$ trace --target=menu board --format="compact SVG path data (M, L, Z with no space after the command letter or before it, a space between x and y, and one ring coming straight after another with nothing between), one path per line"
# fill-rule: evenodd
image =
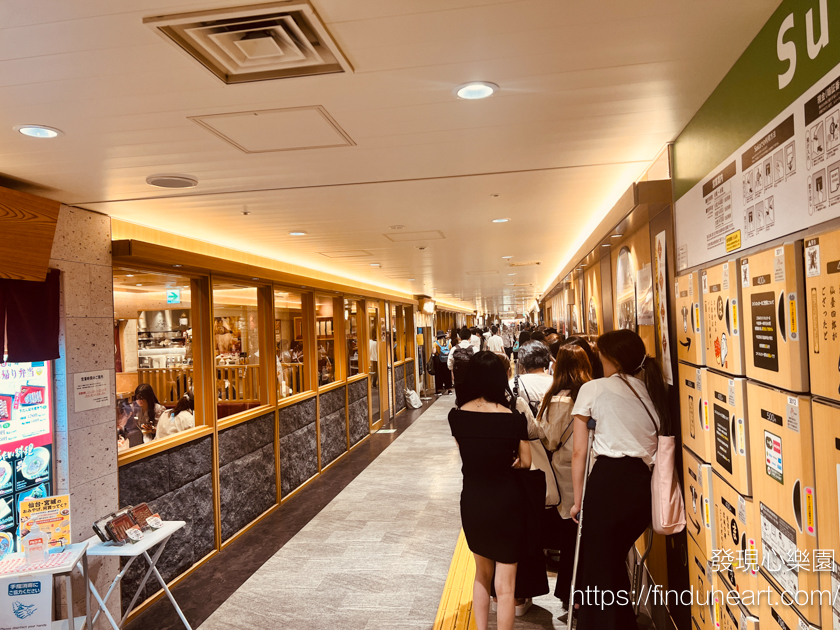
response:
M837 66L784 110L679 199L675 204L678 270L689 268L784 236L840 216L840 66Z
M19 520L19 502L25 499L39 499L51 495L53 490L52 462L53 436L53 389L51 367L49 362L0 364L0 560L7 553L14 551L14 542Z

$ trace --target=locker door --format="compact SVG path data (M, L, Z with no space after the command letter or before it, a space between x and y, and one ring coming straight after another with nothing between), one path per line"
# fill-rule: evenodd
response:
M747 568L745 564L753 561L760 564L759 545L760 538L755 518L753 500L743 497L716 473L713 480L714 518L714 533L718 549L722 552L726 552L727 562L732 562L729 568L719 567L719 573L728 588L740 593L756 590L758 582L758 566Z
M732 375L744 375L744 350L743 309L741 284L738 280L738 261L732 260L702 271L701 278L703 297L703 339L707 366Z
M745 311L744 341L745 345L746 373L748 377L791 391L806 392L809 387L807 352L804 329L804 281L802 257L802 242L787 244L741 259L741 278Z
M713 614L713 603L711 593L712 589L713 573L709 568L707 559L695 541L689 536L687 540L688 560L689 582L694 591L694 596L692 597L691 610L692 625L695 630L715 630Z
M708 416L711 435L711 463L714 470L740 493L746 497L754 496L751 482L749 428L748 411L746 401L746 380L742 378L735 378L715 373L709 370L706 375L706 386L704 392L704 413Z
M677 316L678 360L701 366L705 364L705 345L703 344L702 325L701 295L699 289L699 273L690 273L677 278L675 292L677 299Z
M806 296L805 301L808 314L809 357L811 389L811 394L840 401L840 331L838 327L840 311L840 230L805 240Z
M703 395L706 369L696 367L680 362L678 366L681 423L683 444L687 447L700 459L710 463L712 439L708 417L704 415Z
M713 603L714 607L715 627L721 630L759 630L759 619L740 603L738 594L730 591L720 572L714 575L714 596Z
M840 496L840 408L815 400L812 405L814 433L814 460L816 472L816 495L818 499L819 532L818 547L823 550L834 550L835 555L840 556L840 507L838 500ZM821 590L829 590L834 594L840 582L840 557L830 560L831 571L819 571ZM826 601L822 608L822 628L832 630L840 628L840 613Z
M683 448L683 473L684 477L687 527L690 536L694 539L704 556L710 558L715 547L714 531L712 527L713 487L711 466L697 458L691 452Z
M761 572L760 577L760 586L764 595L760 598L759 617L761 621L761 630L768 628L772 630L794 629L799 630L817 630L818 625L805 617L802 613L802 609L795 605L788 605L782 604L782 594L774 583ZM768 603L767 591L768 587L770 591L770 598L774 604ZM822 630L829 630L827 627Z

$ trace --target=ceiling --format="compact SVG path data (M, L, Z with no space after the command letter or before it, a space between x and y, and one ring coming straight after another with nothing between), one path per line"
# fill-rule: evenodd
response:
M530 306L611 206L690 119L779 4L775 1L591 0L577 3L549 0L311 0L348 65L348 72L228 85L142 22L146 17L247 4L235 1L133 0L4 0L0 6L0 181L6 185L160 229L412 293L433 295L492 313ZM265 140L251 128L240 133L258 151L247 152L200 122L237 127L219 114L295 108L312 129L314 149L262 151L290 137L267 127ZM148 175L177 172L198 178L198 187L184 191L166 191L146 185ZM473 79L498 83L501 91L484 101L459 100L452 88ZM65 132L55 140L28 139L12 129L23 123L49 125ZM540 266L509 268L502 255L514 261L540 261ZM322 254L364 249L362 257L334 258ZM317 129L322 111L331 130ZM307 231L307 236L288 236L295 229Z

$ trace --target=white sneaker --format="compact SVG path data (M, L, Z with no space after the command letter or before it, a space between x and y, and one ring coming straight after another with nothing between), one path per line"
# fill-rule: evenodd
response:
M492 598L491 597L490 606L490 610L493 614L497 612L498 603L496 599Z
M516 606L515 611L515 616L518 617L525 615L532 605L532 598L527 598L523 604Z

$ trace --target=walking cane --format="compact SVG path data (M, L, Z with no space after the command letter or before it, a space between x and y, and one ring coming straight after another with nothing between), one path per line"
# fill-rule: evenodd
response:
M571 630L573 625L575 585L576 581L583 522L583 505L589 473L590 461L596 423L594 419L590 418L587 422L588 434L588 442L585 467L585 474L583 482L581 501L581 506L578 515L578 524L572 577L570 594L568 602L567 629Z

